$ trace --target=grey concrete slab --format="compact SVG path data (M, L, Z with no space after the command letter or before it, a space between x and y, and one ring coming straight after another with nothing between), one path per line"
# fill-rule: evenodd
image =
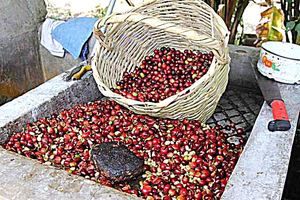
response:
M96 200L129 200L140 199L130 195L126 194L109 187L103 186L93 181L91 181L79 176L71 175L64 171L50 166L43 165L34 160L12 153L0 148L0 199L3 200L59 200L77 199Z
M294 85L278 84L283 98L285 102L292 126L290 130L285 132L268 132L267 125L272 118L272 112L270 107L265 102L257 119L244 150L232 174L222 197L223 200L280 200L282 196L290 158L300 109L300 85Z
M8 103L7 103L0 107L0 144L4 142L10 135L16 131L20 131L25 123L35 121L39 118L48 116L54 113L60 112L61 110L70 108L77 104L95 100L101 98L101 95L93 78L89 72L83 80L67 82L62 80L62 74L56 77L36 88L30 91Z

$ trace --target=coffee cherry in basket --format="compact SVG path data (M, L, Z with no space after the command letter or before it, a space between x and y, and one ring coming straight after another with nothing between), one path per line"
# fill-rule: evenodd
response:
M186 50L182 51L171 48L162 47L161 49L155 49L152 55L146 56L139 67L137 67L132 73L123 73L123 79L117 83L117 87L113 91L127 98L143 102L147 101L154 102L158 102L163 100L180 92L189 87L206 74L213 59L213 54L204 52Z

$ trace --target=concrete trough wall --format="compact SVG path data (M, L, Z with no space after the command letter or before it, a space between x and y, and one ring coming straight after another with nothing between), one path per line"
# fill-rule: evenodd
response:
M74 82L64 82L62 79L62 75L60 75L21 96L22 97L17 98L11 102L3 105L0 109L1 116L0 119L0 144L6 141L11 134L16 131L20 131L26 123L35 121L40 118L49 116L54 113L57 113L63 109L67 109L77 104L95 100L101 98L101 94L97 88L96 84L90 73L89 76L82 80Z
M114 189L102 186L78 176L68 175L65 171L49 166L43 165L34 160L7 151L0 147L0 199L72 199L76 198L83 199L139 199L130 195L118 191ZM294 128L297 118L293 111L292 119L293 129L276 140L276 135L272 137L275 143L270 142L268 134L257 141L256 137L261 134L251 134L245 149L237 165L225 191L223 200L236 199L280 199L281 193L283 189L290 153ZM0 143L3 143L10 135L16 131L20 131L25 123L34 121L41 117L45 117L71 107L77 104L95 100L102 97L91 74L89 74L83 80L72 82L66 82L62 81L62 74L56 77L16 99L0 107ZM231 46L230 52L232 60L229 87L246 87L258 91L258 88L251 68L244 58L250 55L253 61L257 60L257 49ZM265 166L263 162L256 162L256 157L261 157L260 153L254 150L259 147L260 152L265 152L264 156L270 160L269 165L272 165L272 171L268 170ZM265 103L258 118L265 121L271 119L270 110ZM265 181L260 177L253 176L257 171L271 177ZM263 130L265 133L265 126L256 121L256 132ZM266 191L274 191L277 195L265 196ZM272 154L267 153L274 149L274 145L280 149ZM293 92L300 95L300 90L296 89ZM250 170L247 166L255 165L256 167ZM275 153L279 152L281 156L277 158ZM286 139L288 139L288 144L283 145ZM292 105L289 104L287 108L292 109ZM274 173L279 165L278 172ZM255 184L258 179L260 184ZM246 186L252 184L251 188ZM246 189L248 193L243 194ZM270 155L275 157L268 158ZM282 163L282 157L285 158Z

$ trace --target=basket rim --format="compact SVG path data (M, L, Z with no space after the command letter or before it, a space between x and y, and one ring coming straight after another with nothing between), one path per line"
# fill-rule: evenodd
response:
M152 102L146 101L148 102L143 102L131 99L129 99L121 95L114 92L105 84L98 78L95 78L96 83L107 90L105 91L104 91L100 89L104 94L104 95L114 99L118 98L117 99L123 102L125 102L129 105L150 106L155 106L161 108L163 108L169 105L181 96L185 94L189 93L204 82L205 81L210 78L216 70L217 58L214 56L213 60L206 74L191 85L180 92L169 97L161 101L157 102ZM94 68L98 68L93 64L92 63L93 70L93 74L96 73L98 77L98 70L96 71L95 72ZM111 93L112 94L114 95L112 97Z
M205 7L211 13L212 17L211 19L215 19L213 23L217 23L216 28L224 38L220 40L224 48L223 54L228 62L224 63L219 59L217 59L215 53L214 56L213 61L205 75L195 82L189 87L186 88L180 92L165 99L159 102L142 102L137 100L129 99L119 94L113 92L107 85L103 83L98 70L96 63L102 61L96 60L95 62L95 58L98 58L101 50L104 46L101 47L107 35L103 35L104 37L102 41L97 40L96 42L101 44L96 46L96 53L92 61L92 65L94 77L99 89L103 94L105 96L121 101L130 106L136 106L153 107L163 108L169 105L185 94L191 93L196 87L200 85L208 79L214 74L217 69L217 63L220 67L228 65L230 62L230 58L228 53L228 49L229 31L225 23L221 17L206 3L202 0L192 0L195 1L200 1ZM149 0L123 13L115 13L108 16L102 19L100 19L95 23L94 30L100 30L100 28L106 25L109 20L115 16L120 15L128 15L128 13L136 13L135 11L141 7L146 6L155 2L157 2L160 0ZM135 66L136 68L139 66Z

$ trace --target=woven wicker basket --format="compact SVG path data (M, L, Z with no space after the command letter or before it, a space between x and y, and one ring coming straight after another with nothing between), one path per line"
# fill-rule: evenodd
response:
M195 119L205 122L213 113L221 96L225 90L228 82L229 65L228 40L229 33L224 22L207 4L200 0L152 0L125 13L121 14L114 14L96 23L94 33L98 40L98 47L96 47L96 53L92 61L93 74L99 89L103 95L112 99L136 113L165 118L181 119L186 118L191 119ZM185 49L211 51L214 53L214 59L207 73L200 79L191 86L177 94L157 103L149 102L141 102L129 99L113 92L109 89L116 87L116 83L121 80L124 72L132 72L141 62L145 56L150 54L156 48L164 47L173 47L181 50ZM105 25L107 29L105 36L100 30Z

